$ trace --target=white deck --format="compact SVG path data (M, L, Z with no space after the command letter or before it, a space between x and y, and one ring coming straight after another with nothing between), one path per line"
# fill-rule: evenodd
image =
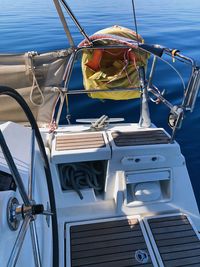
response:
M42 132L51 169L55 194L58 218L59 232L60 260L60 266L64 266L65 259L64 252L69 243L65 244L65 229L68 225L75 224L79 225L83 222L109 220L109 218L126 218L132 216L139 216L140 220L147 220L148 218L163 214L167 216L170 214L182 213L188 215L194 225L195 229L200 230L200 226L199 213L187 170L184 158L181 153L179 145L175 142L171 143L162 142L158 144L143 144L120 146L113 139L113 133L120 132L141 132L145 129L139 129L137 124L112 125L99 132L89 132L87 126L72 126L59 128L53 135L44 130ZM82 200L73 188L63 189L61 183L61 178L60 167L70 164L80 164L80 162L92 162L96 163L100 162L105 169L101 176L103 181L104 187L99 193L91 187L80 189L83 197ZM11 150L14 154L16 164L26 183L29 166L29 152L30 142L28 141L25 146L25 140L30 140L30 130L11 122L1 126L2 131ZM56 140L58 137L73 138L81 135L85 136L88 143L92 135L102 136L102 145L94 144L95 148L81 148L65 149L56 149ZM35 191L37 199L43 199L46 191L46 187L43 179L44 175L40 165L40 158L36 157L37 190ZM1 240L0 246L3 247L4 240L10 241L15 240L16 234L9 230L6 219L0 220L0 229L4 229ZM20 199L18 193L9 191L7 192L0 192L0 210L1 214L6 214L6 208L8 200L11 196L15 196ZM1 154L0 170L9 171ZM153 135L158 130L165 131L162 129L158 129L154 127L145 130ZM10 252L9 250L2 250L2 257L7 258ZM17 146L14 145L13 132L18 136L17 142ZM47 241L41 233L40 245ZM26 176L20 166L26 164ZM41 222L44 227L46 227L45 217ZM155 256L153 252L153 266L157 266L154 260ZM44 256L44 262L48 262L48 258ZM148 234L144 233L144 237L147 238ZM38 232L42 233L42 227ZM69 252L67 247L67 257ZM19 137L23 135L23 139ZM67 267L71 267L68 263ZM43 253L46 253L44 248Z

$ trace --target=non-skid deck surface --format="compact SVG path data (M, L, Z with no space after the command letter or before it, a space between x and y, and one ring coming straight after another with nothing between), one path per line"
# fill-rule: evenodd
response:
M136 251L140 250L144 251L149 255L146 243L144 239L140 225L138 219L122 219L124 220L106 221L98 223L93 223L81 225L71 226L70 229L71 251L71 266L74 267L120 267L137 266L153 267L153 265L150 256L148 258L147 263L143 264L139 263L135 258Z
M116 132L112 133L112 136L116 146L120 146L118 147L125 146L132 146L145 145L162 144L166 144L170 142L170 140L169 136L167 136L165 132L161 130L149 130L147 131L127 132Z
M177 215L179 216L174 216L157 218L149 219L148 222L154 239L162 260L165 267L200 267L200 242L187 217L183 215Z
M105 147L105 142L103 136L103 134L99 133L95 133L91 134L87 133L88 134L71 134L61 135L56 137L56 149L57 151L70 150L82 149L97 148Z

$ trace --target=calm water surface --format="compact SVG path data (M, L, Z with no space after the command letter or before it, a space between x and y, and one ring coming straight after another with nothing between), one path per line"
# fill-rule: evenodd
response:
M8 0L0 0L0 53L6 53L32 51L32 50L41 52L68 47L68 43L52 2L54 2L49 0L22 0L18 1ZM161 44L168 47L180 49L182 53L190 56L200 61L200 0L164 0L160 1L156 0L135 0L139 33L144 37L146 42ZM100 29L114 25L120 25L134 29L131 0L109 0L105 1L97 0L68 0L69 4L84 28L89 35ZM184 122L182 130L178 133L177 138L182 147L182 151L186 158L194 189L199 203L200 199L199 195L200 189L200 173L199 175L200 164L200 99L198 98L196 107L193 114L189 114ZM104 112L110 116L120 116L123 112L127 121L137 120L138 114L133 108L139 103L130 101L120 103L106 102ZM174 99L177 103L180 99L180 88L177 84L175 77L171 72L166 73L167 68L161 64L158 78L161 88L168 88L167 95L170 100ZM72 113L81 115L91 117L91 111L94 117L100 115L102 111L102 103L95 101L95 111L89 98L83 97L81 102L77 102L76 98L72 99ZM155 107L154 104L151 108L151 114L157 125L165 126L167 119L167 111L163 106ZM82 39L76 28L70 20L69 24L76 43L79 43Z

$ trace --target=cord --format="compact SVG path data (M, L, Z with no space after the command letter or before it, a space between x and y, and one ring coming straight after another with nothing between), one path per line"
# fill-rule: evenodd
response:
M83 196L81 192L81 189L91 188L97 191L102 191L103 187L99 182L99 178L103 173L102 169L101 171L97 170L94 162L86 162L84 163L72 163L66 164L61 167L61 184L63 189L66 190L72 189L77 192L78 196L79 195L80 199L83 199Z

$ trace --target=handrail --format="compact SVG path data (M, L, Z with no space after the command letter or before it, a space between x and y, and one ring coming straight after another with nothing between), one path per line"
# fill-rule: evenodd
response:
M184 117L184 112L190 111L192 112L195 104L199 89L200 85L200 70L195 61L188 57L181 54L178 50L174 50L160 46L156 45L148 45L144 46L140 45L139 49L152 54L154 58L152 62L151 73L150 71L149 79L144 80L144 85L147 88L146 93L146 104L148 101L148 93L151 93L156 96L157 99L168 107L170 111L170 119L175 123L169 124L172 129L172 140L174 137L176 132L181 126L182 121ZM191 75L186 90L184 86L184 94L182 102L180 105L174 105L168 101L158 89L154 85L152 79L156 66L156 62L158 58L162 61L169 64L172 69L176 70L169 62L162 58L164 54L180 61L191 66ZM65 74L63 78L63 84L64 86L60 88L64 95L91 94L89 93L96 94L100 92L128 92L136 90L140 90L142 93L144 88L127 88L105 89L93 89L87 90L83 89L79 90L69 90L69 82L76 59L79 52L89 49L93 50L98 49L128 48L131 48L127 45L119 44L113 45L101 45L95 42L95 46L89 45L86 41L86 45L78 47L74 50L68 63L66 69ZM179 76L183 82L180 74L176 71ZM141 112L144 111L141 107Z
M182 62L190 65L192 69L190 79L186 89L184 93L184 97L181 106L184 110L189 111L187 110L193 111L200 85L200 72L199 68L194 60L180 53L179 49L173 49L162 46L161 45L137 43L138 47L142 50L151 54L154 55L154 65L157 57L161 59L164 54ZM64 86L66 90L66 95L75 94L82 94L104 92L113 92L113 89L101 90L80 90L68 91L68 85L74 63L76 55L80 49L107 49L111 48L118 47L124 48L129 46L120 44L116 46L112 45L100 46L93 41L86 33L68 5L65 0L53 0L55 4L62 23L66 32L67 32L68 38L72 46L74 46L73 40L64 17L62 10L59 3L60 2L63 6L75 24L82 35L83 35L87 42L83 47L79 47L75 49L70 61L67 66L65 74L63 79L64 81ZM155 67L155 66L152 66L151 76L148 82L147 88L149 89L152 81L152 77ZM114 91L128 91L137 90L140 88L128 88L124 89L118 88ZM161 100L164 104L168 100L163 101L163 97L164 96L160 95Z
M125 91L123 92L137 91L141 89L138 87L136 88L124 88L108 89L93 89L87 90L83 89L79 90L70 90L63 92L68 95L87 94L91 93L95 94L98 94L100 92L120 92Z

